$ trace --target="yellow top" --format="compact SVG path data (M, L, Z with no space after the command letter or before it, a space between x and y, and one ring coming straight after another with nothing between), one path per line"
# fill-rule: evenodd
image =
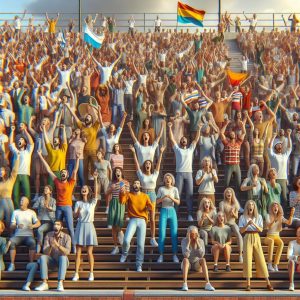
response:
M16 179L19 167L19 160L20 159L16 160L10 176L6 181L0 182L0 199L4 199L7 198L11 199L13 187Z
M57 20L50 20L48 21L49 27L49 33L54 33L56 32L56 28Z
M62 144L61 148L57 149L54 149L50 143L46 143L46 147L48 154L47 160L50 167L53 172L58 171L59 171L66 168L66 160L67 148L67 144L65 143Z
M129 193L120 193L120 197L119 200L121 204L127 204L128 210L128 217L131 218L142 218L146 220L147 223L148 219L148 210L153 210L154 208L148 195L144 193L140 192L139 194Z
M97 135L100 125L98 121L96 121L93 126L89 127L85 127L81 122L77 124L78 126L82 131L83 135L85 135L87 139L87 141L85 145L84 150L97 150L97 145L96 141L97 139Z

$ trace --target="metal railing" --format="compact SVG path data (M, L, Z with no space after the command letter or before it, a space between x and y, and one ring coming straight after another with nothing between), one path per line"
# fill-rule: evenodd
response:
M200 28L192 24L177 24L177 13L161 13L157 12L149 13L100 13L96 22L95 27L100 27L102 22L102 16L113 17L116 21L115 31L126 31L128 27L128 21L131 16L133 16L136 22L134 27L139 31L144 31L153 30L154 26L154 21L158 15L162 21L162 27L168 29L188 29L192 32L198 28L201 32L205 29L217 29L218 23L218 13L206 13L204 21L204 27ZM258 21L256 27L258 31L265 29L266 31L270 31L276 28L283 29L289 28L290 24L287 17L291 14L285 13L283 15L286 20L287 26L285 24L282 17L282 13L256 13ZM79 14L73 13L60 13L59 21L57 25L58 29L67 29L71 18L74 21L76 30L79 30ZM32 24L37 27L42 26L46 26L45 23L46 19L45 14L37 13L27 13L25 17L22 21L22 27L25 29L28 25L29 19L33 18ZM7 20L12 26L15 15L22 17L23 13L18 13L10 12L8 13L0 13L0 24ZM234 31L234 19L238 16L241 20L241 27L246 29L249 28L249 21L247 21L242 13L230 13L231 17L233 21L233 25L231 27L231 31ZM84 19L89 15L95 16L96 11L88 13L86 12L81 14L81 24L84 24ZM48 13L49 17L56 17L57 12ZM252 17L253 13L246 12L247 17Z

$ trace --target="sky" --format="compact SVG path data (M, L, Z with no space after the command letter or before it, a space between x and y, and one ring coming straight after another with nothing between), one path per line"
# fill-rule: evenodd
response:
M127 15L118 15L118 13L130 13L135 14L140 13L140 15L135 15L135 19L140 19L140 26L144 24L143 17L143 13L146 13L147 25L151 20L155 18L156 14L160 14L162 20L169 18L170 22L166 21L165 24L173 24L176 17L177 0L87 0L82 0L82 13L102 13L106 14L110 13L115 14L116 20L120 19L119 26L124 18L124 25ZM283 25L278 23L280 23L281 13L298 12L300 16L300 0L222 0L222 12L226 11L240 13L244 11L247 13L255 12L260 13L265 13L265 15L259 15L260 20L266 19L265 23L261 22L261 27L272 19L272 13L277 13L278 25ZM48 13L65 12L75 14L75 18L78 11L78 6L79 0L0 0L0 21L7 17L7 13L20 13L25 9L30 13L43 13L47 11ZM215 13L206 17L206 24L210 25L210 19L216 19L218 8L218 0L181 0L186 3L196 8L203 9L208 13ZM13 14L8 17L13 18ZM72 15L66 15L67 18ZM38 20L38 16L34 19Z

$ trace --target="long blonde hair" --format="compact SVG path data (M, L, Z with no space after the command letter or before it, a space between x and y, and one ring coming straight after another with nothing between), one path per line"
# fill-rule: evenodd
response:
M215 210L215 207L212 201L211 200L211 199L204 197L200 202L198 210L201 210L203 213L204 209L204 203L208 200L210 203L210 210L209 208L210 212L211 212Z
M244 208L244 214L243 212L244 217L249 217L248 212L248 205L249 207L250 203L253 203L254 204L254 208L253 213L255 219L257 219L259 215L256 203L254 203L256 202L252 200L248 200L245 205Z
M231 188L229 187L225 189L223 194L223 198L224 210L231 210L232 206L238 211L240 210L240 204L237 198L236 197L235 191ZM226 195L225 197L227 190L230 190L232 194L232 204L230 204L227 200Z
M278 211L277 216L280 218L282 218L284 214L283 213L283 209L280 203L276 202L273 202L269 207L269 214L270 216L274 216L273 209L274 206L277 205L278 205Z
M220 224L218 216L221 215L223 215L224 219L224 224L226 224L226 222L227 222L225 213L223 211L219 211L217 214L214 224L214 226L219 226Z

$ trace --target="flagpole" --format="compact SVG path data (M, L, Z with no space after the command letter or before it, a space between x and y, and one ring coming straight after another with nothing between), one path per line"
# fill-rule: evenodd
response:
M218 19L220 24L221 20L221 9L222 11L221 5L221 1L223 0L218 0Z

